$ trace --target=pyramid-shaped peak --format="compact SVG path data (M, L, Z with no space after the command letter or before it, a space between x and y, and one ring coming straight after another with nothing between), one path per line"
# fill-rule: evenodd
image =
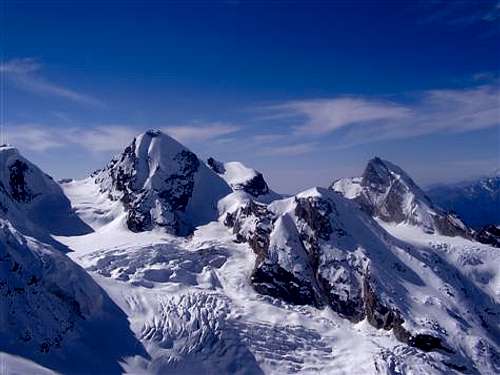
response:
M438 232L445 235L460 235L465 237L469 235L468 229L459 219L435 206L422 190L403 169L392 163L379 157L375 157L368 162L361 177L342 179L334 182L330 188L340 193L346 198L355 200L367 213L386 222L397 223L406 223L420 227L429 232Z
M139 232L151 230L157 227L163 227L167 232L184 235L198 225L213 221L216 216L217 201L230 192L230 188L223 179L210 169L190 150L160 130L150 129L135 137L122 153L116 157L102 170L98 171L93 175L102 192L106 192L111 200L122 202L127 215L126 220L127 227L132 231Z
M368 161L367 165L363 173L361 183L362 186L374 186L386 187L391 185L395 179L403 183L412 191L423 199L427 201L424 193L407 173L399 166L389 161L376 156Z

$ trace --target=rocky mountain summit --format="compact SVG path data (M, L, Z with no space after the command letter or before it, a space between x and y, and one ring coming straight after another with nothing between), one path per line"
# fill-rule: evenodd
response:
M432 202L426 195L402 169L388 161L375 157L369 161L361 177L345 178L336 181L331 185L331 189L340 193L347 198L355 201L371 216L376 217L383 221L396 224L403 223L418 226L428 233L438 233L450 236L470 237L471 233L459 217L436 206Z
M121 154L115 157L105 168L94 173L93 178L103 192L112 200L121 202L127 215L126 222L129 229L134 232L141 232L160 227L172 234L183 235L189 234L197 226L215 220L217 215L216 202L231 191L225 181L204 164L195 154L167 135L157 130L149 130L134 139Z

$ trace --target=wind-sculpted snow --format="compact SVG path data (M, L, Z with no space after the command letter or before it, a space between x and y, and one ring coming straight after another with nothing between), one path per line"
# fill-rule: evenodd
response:
M198 225L207 223L216 219L216 206L219 199L231 191L223 179L213 172L192 152L168 136L156 130L150 130L135 138L120 155L116 157L102 170L95 172L94 179L102 191L111 199L122 203L126 213L126 223L129 229L135 232L148 231L160 226L167 232L179 235L187 235Z
M405 223L421 227L425 231L431 233L437 232L444 235L470 237L471 233L459 218L436 207L425 194L401 168L387 161L374 157L367 165L362 177L339 179L332 184L331 189L343 194L346 198L355 200L369 215L376 217L386 222L399 223Z
M84 259L88 265L87 269L107 277L111 277L118 280L127 281L133 284L151 288L158 283L176 283L193 286L202 284L207 288L217 288L220 284L214 270L220 268L226 261L228 254L227 250L216 248L208 248L191 251L186 251L167 244L158 244L145 247L127 247L93 252Z
M262 174L254 169L248 167L239 162L231 162L223 163L212 158L208 158L207 164L212 170L223 178L231 187L235 191L243 191L251 195L255 200L268 203L276 199L282 198L282 196L271 190L268 186Z
M141 330L141 339L154 347L154 359L148 366L148 372L158 374L193 374L197 373L214 374L228 373L235 374L258 374L262 373L258 366L254 357L240 337L240 332L233 327L231 320L228 316L230 309L228 299L219 295L200 292L179 295L171 298L160 297L156 302L151 320L146 320Z

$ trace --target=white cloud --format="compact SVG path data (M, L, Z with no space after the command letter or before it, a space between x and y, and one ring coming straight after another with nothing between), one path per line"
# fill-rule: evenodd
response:
M296 133L301 134L306 134L321 135L354 124L364 123L367 124L374 123L378 121L399 120L409 116L411 111L406 107L390 103L359 98L345 97L340 98L297 101L290 102L279 107L282 110L287 110L296 115L302 115L307 119L305 123L295 129Z
M13 59L0 64L0 72L7 79L20 89L40 95L49 95L64 98L82 104L98 106L103 106L102 102L95 98L61 86L49 81L40 75L41 65L34 59L28 57L23 59Z
M205 124L197 126L196 125L174 126L163 127L162 130L180 142L196 142L212 140L227 135L234 133L240 130L240 127L232 124L213 123L211 124Z
M336 98L288 102L271 108L281 118L303 119L301 124L293 127L293 135L295 139L302 138L316 139L330 133L338 135L334 141L338 147L348 147L359 144L389 139L398 139L438 133L460 133L490 128L500 125L500 91L497 80L492 83L464 89L429 90L416 95L411 103L401 104L364 98L340 97Z
M35 151L45 151L49 149L58 148L65 146L65 142L62 138L57 136L54 131L38 124L31 124L15 125L9 124L5 126L5 138L6 142L22 149L27 149Z
M130 127L117 125L104 125L106 126L90 127L87 128L83 127L75 127L61 131L65 140L68 144L77 144L92 152L117 152L123 150L139 132L137 130Z
M28 123L26 124L6 124L5 129L7 142L21 149L36 151L46 151L50 149L65 147L81 147L93 153L106 152L117 152L122 150L133 138L147 129L134 126L118 125L78 126L56 126ZM161 129L168 132L182 142L191 142L212 140L215 142L228 140L224 136L238 131L240 127L218 123L206 125L181 127L165 127Z
M278 145L273 147L271 146L262 149L260 153L263 155L276 156L296 156L305 154L309 153L314 150L318 147L316 143L297 143L299 144L286 145L282 146Z

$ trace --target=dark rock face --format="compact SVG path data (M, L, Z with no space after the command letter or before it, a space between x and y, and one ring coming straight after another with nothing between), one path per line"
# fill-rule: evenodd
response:
M215 172L218 174L224 174L225 172L225 168L223 163L218 161L211 157L210 156L207 160L207 163L210 168Z
M244 184L241 189L245 191L255 197L266 194L269 192L269 188L267 184L264 179L263 175L259 172L257 175Z
M391 330L398 326L400 337L400 341L405 340L405 334L401 331L403 320L397 311L388 307L381 303L374 289L370 283L370 276L367 272L364 276L363 287L363 296L364 308L368 322L373 326L378 329Z
M246 181L242 183L234 183L228 180L228 182L235 191L242 190L248 193L254 197L267 194L270 190L261 172L251 170L255 173L254 176ZM207 165L216 173L222 176L226 173L226 169L225 164L211 157L207 159ZM241 167L246 168L242 164ZM248 168L246 169L250 170L252 169Z
M25 178L25 173L29 170L28 165L20 160L16 160L9 168L10 174L10 182L11 196L15 201L20 202L30 202L33 198L31 193L26 183Z
M255 266L251 276L251 281L252 285L257 292L277 298L289 303L300 305L306 305L311 304L318 307L322 305L317 296L313 283L304 280L300 280L291 273L277 264L269 261L269 249L270 235L272 231L274 218L272 213L268 210L266 205L250 200L247 204L233 214L227 214L224 222L226 226L232 227L238 241L243 242L247 242L257 256ZM242 229L248 222L252 223L250 230L246 232Z
M285 215L278 217L263 204L251 200L235 212L225 216L225 225L231 227L238 241L248 243L257 256L255 266L251 278L252 285L257 292L277 298L289 303L299 305L310 305L320 308L326 305L342 317L356 323L366 318L371 325L378 329L391 330L399 341L424 351L447 350L440 338L424 334L413 334L403 327L404 321L399 311L382 300L379 291L378 282L370 270L369 262L354 253L347 254L342 250L336 254L324 248L325 244L339 243L349 239L349 235L337 222L338 212L334 202L317 196L294 197L294 214L297 220L292 224L296 231L298 241L288 241L293 245L291 259L298 259L300 253L307 253L307 260L301 267L305 269L312 269L310 273L304 272L298 276L282 266L271 251L274 232L280 220L293 220ZM293 230L287 234L293 239Z
M255 267L254 271L251 276L251 281L255 290L259 293L277 298L289 303L297 305L311 305L317 307L323 307L318 299L311 283L306 283L302 280L298 280L293 274L275 264L270 264L264 261Z
M474 239L479 242L500 248L500 228L495 225L488 225L478 230L474 235Z
M465 238L471 238L471 232L461 221L458 217L435 206L429 198L400 167L376 157L369 161L362 176L354 184L359 184L360 192L353 198L361 208L371 216L377 217L386 222L399 223L405 222L417 226L421 226L424 231L431 233L437 232L447 236L461 236ZM335 181L332 185L332 190L337 190Z
M194 186L194 175L198 170L200 163L196 155L190 151L184 150L174 157L174 160L180 164L180 173L170 175L165 181L165 188L159 193L159 197L169 204L174 210L185 210L189 200L191 198Z
M441 339L427 334L418 334L411 337L409 341L409 345L417 348L423 351L428 352L432 351L439 350L449 353L454 352L443 344Z
M155 225L165 228L168 232L179 235L188 235L192 230L190 224L183 221L180 215L186 208L193 193L195 175L200 166L200 162L196 155L187 149L182 150L174 156L172 161L176 166L175 172L171 173L164 171L158 165L154 171L150 171L147 160L140 160L136 152L136 138L119 157L113 159L105 169L96 173L96 182L102 186L106 183L106 179L111 178L111 189L107 191L111 200L121 200L127 212L127 226L131 231L138 232L151 230ZM143 179L149 175L156 185L147 189L143 188L144 181L139 181L139 177ZM160 217L152 217L152 210L161 211ZM154 138L160 134L150 132L145 135Z
M333 209L327 201L311 197L305 198L295 198L296 205L295 212L296 216L302 219L309 227L317 237L324 240L328 240L333 231L330 222L330 215L333 211Z

